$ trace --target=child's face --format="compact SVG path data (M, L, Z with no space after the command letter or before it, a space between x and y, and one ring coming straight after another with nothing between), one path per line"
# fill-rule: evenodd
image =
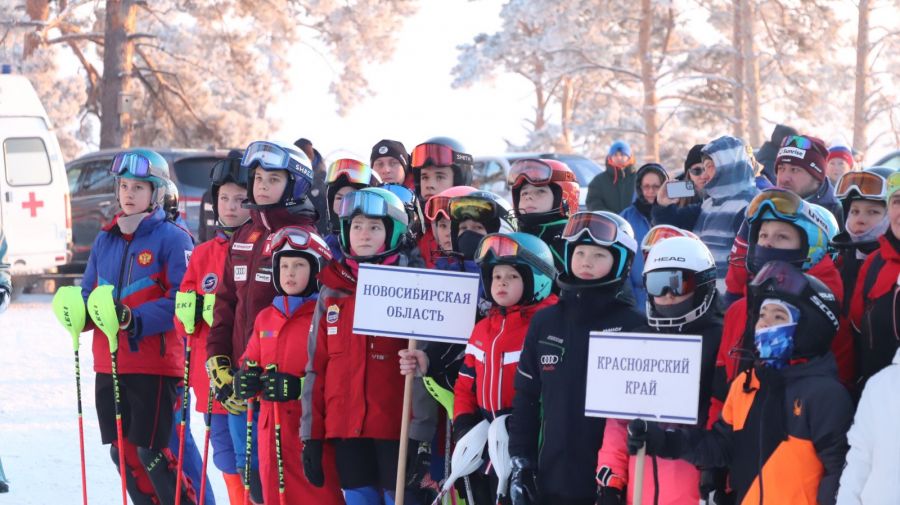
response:
M847 229L851 232L858 235L868 232L883 219L887 211L884 203L864 200L856 200L851 202L847 222Z
M893 193L890 199L888 209L890 225L891 230L895 237L900 237L900 191Z
M219 188L218 197L216 204L219 217L222 224L227 227L237 226L246 222L249 217L249 209L243 208L241 204L247 197L247 190L244 188L234 183L226 183Z
M353 252L358 256L371 256L377 254L385 243L386 237L386 231L384 223L381 219L370 218L362 215L357 215L352 219L349 234L350 245Z
M509 307L517 304L522 298L524 287L524 283L522 278L518 271L513 267L509 265L495 265L492 272L491 296L498 305L505 307Z
M293 296L302 293L307 287L310 280L310 274L311 270L309 262L306 258L298 257L281 257L279 261L279 275L281 288L286 295Z
M549 212L553 208L554 196L550 187L546 185L538 186L526 183L520 190L518 210L521 214L528 214Z
M118 183L118 188L119 202L123 212L126 215L131 215L147 211L150 207L153 193L153 187L151 182L121 177Z
M434 234L439 246L442 251L452 251L451 232L451 224L449 219L442 218L433 223Z
M282 170L269 171L258 168L254 170L253 194L254 200L257 205L269 205L279 202L287 185L288 180L286 171Z
M838 158L833 158L827 162L827 175L832 182L835 183L840 179L840 177L850 170L850 166L844 159Z
M682 295L673 295L671 291L667 291L664 296L654 296L654 302L657 306L661 305L663 306L674 305L685 301L689 299L693 296L693 293L689 293Z
M572 272L575 277L584 280L590 280L601 279L610 273L614 259L613 255L607 248L599 246L583 244L576 246L573 252L571 263Z
M797 194L803 199L814 193L818 190L820 183L806 170L803 167L786 163L782 163L776 167L776 186L780 188L787 189Z
M332 209L335 214L339 216L342 201L345 195L355 190L355 188L351 186L344 186L335 193L334 200L332 205Z
M773 326L787 324L791 322L790 315L784 307L771 303L769 303L762 306L760 310L760 314L754 329L759 330Z
M484 225L480 222L470 219L462 221L459 225L458 236L467 231L472 231L482 235L486 235L487 231Z
M791 224L780 221L769 220L762 223L760 229L757 241L758 246L762 247L787 250L798 249L801 247L801 239L799 230Z
M446 166L444 167L429 167L421 169L420 180L421 196L425 200L453 186L454 179L452 167Z
M379 175L383 183L388 184L388 183L401 184L404 182L405 174L403 166L397 159L389 156L376 158L372 165L373 170Z

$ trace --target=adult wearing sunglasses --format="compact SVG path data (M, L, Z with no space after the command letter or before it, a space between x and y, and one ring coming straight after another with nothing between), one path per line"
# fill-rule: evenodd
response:
M634 157L630 145L622 140L616 140L609 148L606 159L606 171L595 176L589 184L586 205L590 211L607 211L615 213L619 213L633 202L635 182L637 174Z

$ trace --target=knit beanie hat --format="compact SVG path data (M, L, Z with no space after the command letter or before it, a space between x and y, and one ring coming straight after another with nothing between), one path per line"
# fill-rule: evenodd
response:
M836 145L831 147L828 151L828 155L826 159L826 163L830 162L833 159L842 159L852 168L854 165L855 161L853 157L851 149L849 147L841 145Z
M814 137L802 135L786 136L779 150L775 161L776 173L780 165L786 163L802 167L819 182L825 180L825 168L828 151L821 139Z
M685 160L684 165L684 171L687 172L692 166L702 162L702 150L705 144L697 144L692 147L689 152Z
M382 157L391 157L397 160L404 168L407 168L409 164L409 155L403 144L401 142L393 140L383 139L373 146L370 157L370 165L373 165L375 160Z

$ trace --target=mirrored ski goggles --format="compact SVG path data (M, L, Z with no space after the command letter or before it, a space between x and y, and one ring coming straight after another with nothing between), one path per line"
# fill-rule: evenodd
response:
M511 166L507 177L507 181L510 186L516 186L525 182L536 185L545 185L552 181L555 174L551 166L543 161L531 159L515 161Z
M473 163L473 157L469 154L456 152L446 145L425 143L416 146L411 153L410 161L410 166L415 169L423 168L429 166L439 166L437 167L450 166L460 163L469 164Z
M284 148L271 142L263 141L255 141L248 146L242 158L241 165L247 168L253 168L256 164L267 170L286 170L295 164L299 166L299 162L293 160L289 152Z
M696 238L696 236L691 232L669 225L657 225L650 229L644 237L641 243L641 250L646 253L657 243L669 238L676 237L687 237Z
M751 289L757 290L769 287L777 287L778 291L786 293L795 296L799 296L804 290L808 284L806 277L798 268L784 261L770 261L764 265L753 279L750 284Z
M681 296L695 292L698 286L710 281L714 278L714 269L699 273L685 270L656 270L644 273L644 284L647 291L648 295L661 297L668 293L674 296Z
M218 161L214 164L211 170L210 177L212 184L217 185L222 185L230 181L242 186L247 186L248 182L248 175L249 171L241 165L240 159L236 158L227 158Z
M849 195L851 191L855 191L863 197L882 198L886 197L887 185L887 181L882 177L876 174L868 172L848 172L841 177L835 190L835 195L839 198L843 198Z
M442 218L450 220L449 207L451 197L445 196L433 196L427 200L424 211L426 218L430 221L434 222Z
M379 218L384 217L391 217L406 222L408 219L404 211L401 215L396 215L398 211L389 205L387 201L380 195L364 191L354 191L345 195L341 202L339 216L342 218L350 217L356 214L362 214L367 217Z
M888 177L887 182L887 193L886 197L889 198L896 192L900 189L900 172L895 172Z
M451 199L449 205L450 218L459 222L470 219L480 222L499 217L497 213L497 209L494 203L487 200L468 197L457 197Z
M307 249L312 239L309 232L301 228L293 226L289 226L279 229L273 236L271 240L271 248L273 251L281 249L287 243L292 249Z
M405 186L398 184L386 184L381 187L398 197L406 206L413 205L415 202L415 194Z
M332 184L342 177L346 179L348 183L355 184L363 184L367 185L371 184L372 174L372 170L370 166L363 162L353 159L347 158L343 158L337 160L331 164L327 172L326 181L327 184Z
M766 191L754 198L748 206L745 214L748 221L753 221L757 219L765 209L772 211L779 219L794 220L796 217L802 204L802 199L797 195L791 191L774 188Z
M617 224L606 216L595 214L591 212L581 212L571 216L562 233L562 238L568 241L573 242L577 240L586 232L595 242L606 244L611 244L615 242L618 234L618 228Z
M784 138L782 141L781 147L795 147L801 149L810 149L813 145L812 141L807 137L800 135L792 135Z
M482 239L477 248L474 257L475 261L480 263L486 260L494 259L501 261L507 260L510 261L523 260L531 266L533 266L552 278L555 276L556 272L525 247L521 246L517 241L510 237L502 234L489 234Z
M130 152L116 154L110 167L109 172L115 175L122 175L128 173L135 177L143 178L150 176L150 160L141 154Z

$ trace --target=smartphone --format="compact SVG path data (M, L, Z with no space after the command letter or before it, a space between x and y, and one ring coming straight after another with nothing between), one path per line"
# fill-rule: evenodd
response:
M681 198L688 198L696 196L693 183L686 181L672 181L666 184L666 190L668 198L672 199Z

